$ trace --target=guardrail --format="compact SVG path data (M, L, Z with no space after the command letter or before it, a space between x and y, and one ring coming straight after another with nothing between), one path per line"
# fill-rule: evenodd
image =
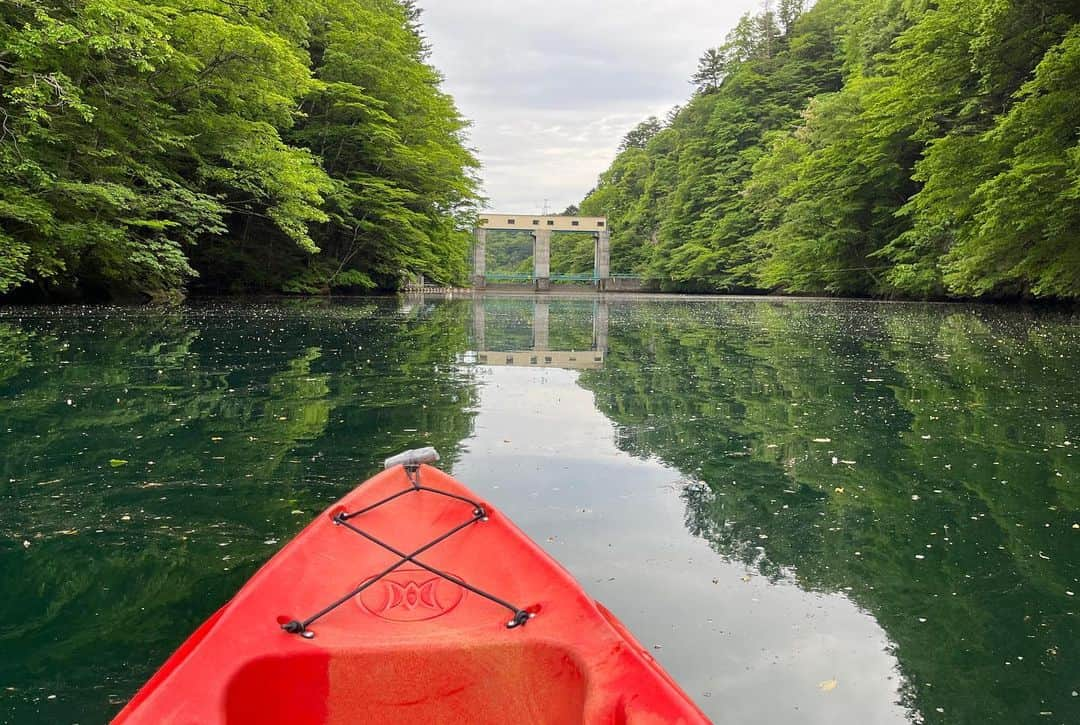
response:
M436 294L443 293L470 292L469 288L456 287L450 286L426 285L406 285L400 288L400 292L411 293L431 293Z
M535 277L530 274L502 273L489 273L484 276L487 281L516 281L525 282L534 281Z
M583 273L581 274L552 274L549 278L553 281L569 281L596 282L600 278L591 273Z
M586 282L595 283L601 280L595 273L556 273L550 275L549 279L554 282ZM533 274L519 273L489 273L485 275L485 280L491 282L532 282L537 279ZM608 279L633 280L643 280L642 275L630 274L610 274Z

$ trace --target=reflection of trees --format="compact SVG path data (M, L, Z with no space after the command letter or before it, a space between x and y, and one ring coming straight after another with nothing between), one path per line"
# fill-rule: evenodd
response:
M125 699L199 622L229 597L253 570L325 505L374 472L384 456L418 444L436 445L452 462L460 441L469 434L475 397L471 373L453 362L466 348L467 305L429 307L406 319L384 304L358 306L198 308L166 316L130 311L60 317L46 314L0 325L0 430L3 454L0 462L0 644L0 684L17 687L14 721L34 720L39 686L60 694L49 718L104 718L109 695ZM110 459L129 461L114 468Z
M485 323L485 349L501 351L530 350L537 336L535 316L537 301L532 299L491 297L483 300ZM591 299L544 299L538 304L545 305L548 311L546 348L554 350L591 350L594 344L593 331L595 304Z
M4 382L30 363L29 345L32 336L8 324L0 323L0 383Z
M529 350L533 343L533 325L534 305L528 300L494 297L483 299L486 334L486 348L493 350Z
M869 307L857 305L733 303L720 307L658 305L611 339L606 368L581 376L602 411L616 422L621 447L638 455L659 457L704 484L685 489L688 528L709 540L717 551L775 578L791 577L807 590L845 593L872 613L889 634L909 684L905 699L931 722L1015 722L1035 720L1042 711L1076 712L1072 691L1080 657L1069 644L1078 640L1068 589L1076 591L1080 557L1073 525L1080 461L1063 442L1075 431L1080 390L1061 386L1073 378L1075 323L1045 317L1028 319L949 308Z
M554 300L549 303L549 348L555 350L591 350L594 345L594 325L595 305L592 300Z

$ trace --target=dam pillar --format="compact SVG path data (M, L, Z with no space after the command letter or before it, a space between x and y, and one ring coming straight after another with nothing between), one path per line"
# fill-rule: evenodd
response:
M533 350L547 351L550 347L549 336L549 320L550 314L549 303L545 302L534 302L533 330Z
M547 228L538 228L533 232L534 240L534 274L537 291L546 291L550 289L550 258L551 230Z
M482 297L474 297L472 304L472 316L473 344L475 351L482 351L486 349L485 331L486 325L486 311L484 301Z
M598 289L602 291L608 289L610 278L610 254L611 250L610 233L609 229L605 228L596 233L595 256L595 265Z
M595 302L593 322L593 335L594 347L598 352L607 353L608 343L609 313L609 305L606 299L600 299Z
M473 271L472 280L474 288L483 289L486 285L486 236L487 230L483 228L476 228L474 232L473 263Z

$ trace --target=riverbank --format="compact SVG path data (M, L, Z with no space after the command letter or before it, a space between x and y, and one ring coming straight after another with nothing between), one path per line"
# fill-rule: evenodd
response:
M1080 300L1063 300L1026 297L918 298L901 297L881 298L857 295L839 296L780 294L740 294L640 291L600 291L585 285L557 284L544 291L529 285L496 284L480 289L468 287L443 286L405 287L398 291L351 294L212 294L204 292L187 296L180 294L151 298L142 295L116 300L103 297L88 300L76 298L49 300L0 296L0 313L5 309L64 306L142 306L166 309L185 305L274 303L317 304L344 301L382 300L416 296L434 299L457 299L481 296L516 298L578 299L695 301L754 300L777 302L861 301L892 305L980 305L1021 310L1054 310L1072 312L1080 310Z

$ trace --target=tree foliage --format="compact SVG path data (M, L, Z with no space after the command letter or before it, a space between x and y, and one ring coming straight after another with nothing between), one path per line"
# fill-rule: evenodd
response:
M407 271L449 280L464 276L467 235L461 230L476 197L475 161L462 142L465 125L429 63L414 5L396 0L154 0L11 0L0 6L0 292L39 293L170 294L193 278L214 289L282 289L306 279L309 287L392 285Z
M912 297L1080 297L1080 239L1076 214L1080 183L1080 117L1074 91L1080 84L1080 6L1066 0L942 0L938 2L823 0L804 12L805 3L791 0L744 17L719 48L707 51L693 79L698 91L642 148L624 148L582 205L583 211L612 217L614 266L642 272L671 288L694 290L747 290Z

